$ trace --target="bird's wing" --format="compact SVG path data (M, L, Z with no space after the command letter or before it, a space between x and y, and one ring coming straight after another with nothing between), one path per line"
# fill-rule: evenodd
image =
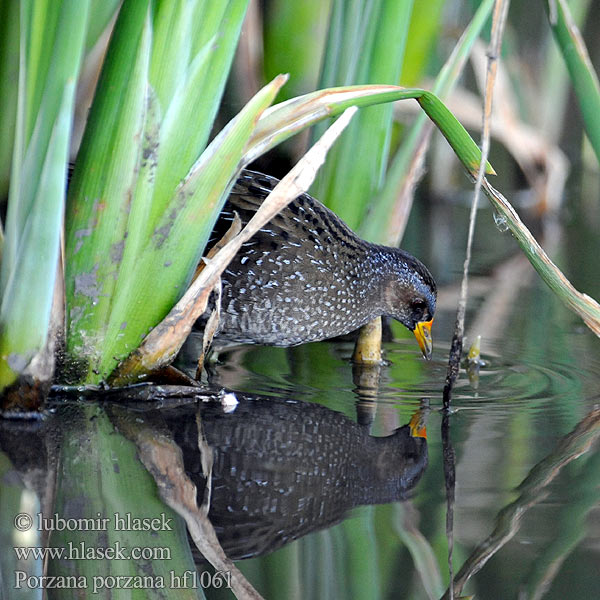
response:
M306 252L318 256L327 253L329 244L342 242L350 250L358 250L360 242L353 232L331 211L318 201L307 194L301 194L260 230L245 246L259 245L274 246L278 244L293 247L304 247ZM234 186L209 240L209 247L218 241L226 231L234 217L234 210L239 216L244 226L248 222L277 183L277 179L261 173L245 170Z

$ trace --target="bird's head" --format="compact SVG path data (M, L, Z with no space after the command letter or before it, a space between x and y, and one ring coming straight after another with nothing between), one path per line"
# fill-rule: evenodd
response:
M400 249L395 249L392 253L392 267L391 272L384 282L384 295L386 306L386 315L398 320L414 334L425 358L430 359L432 350L431 328L436 307L437 290L435 282L429 270L417 259Z

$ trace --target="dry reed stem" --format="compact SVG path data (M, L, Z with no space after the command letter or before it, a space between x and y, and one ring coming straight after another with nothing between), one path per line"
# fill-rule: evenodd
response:
M508 11L509 0L498 0L494 8L490 48L488 54L488 59L486 85L484 100L484 110L482 128L482 155L477 177L470 214L466 254L464 264L460 298L458 307L454 333L451 345L446 378L443 394L444 406L449 408L452 388L458 375L463 342L465 314L468 292L468 273L470 264L477 209L481 187L484 179L490 142L490 126L493 98L493 89L496 77L498 59L500 52L503 33Z

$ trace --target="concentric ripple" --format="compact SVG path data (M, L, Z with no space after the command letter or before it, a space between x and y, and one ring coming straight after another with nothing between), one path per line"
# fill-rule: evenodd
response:
M589 357L576 365L568 364L555 360L546 360L542 363L532 359L515 357L508 354L490 353L480 356L484 363L480 369L477 383L469 380L465 361L462 362L459 378L454 388L453 403L464 405L473 402L503 403L556 401L583 393L586 381L588 386L594 381L600 384L600 362ZM446 374L449 345L438 345L435 359L422 367L423 377L409 386L396 387L392 380L382 393L389 400L395 393L406 398L412 398L420 396L439 397L442 391ZM401 341L388 346L387 357L392 363L402 361L410 350L409 346Z

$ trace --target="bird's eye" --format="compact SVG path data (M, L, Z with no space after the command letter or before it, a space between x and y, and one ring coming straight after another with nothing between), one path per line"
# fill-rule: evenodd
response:
M415 299L412 304L413 319L418 322L423 320L423 316L426 308L426 304L424 300L420 299Z

